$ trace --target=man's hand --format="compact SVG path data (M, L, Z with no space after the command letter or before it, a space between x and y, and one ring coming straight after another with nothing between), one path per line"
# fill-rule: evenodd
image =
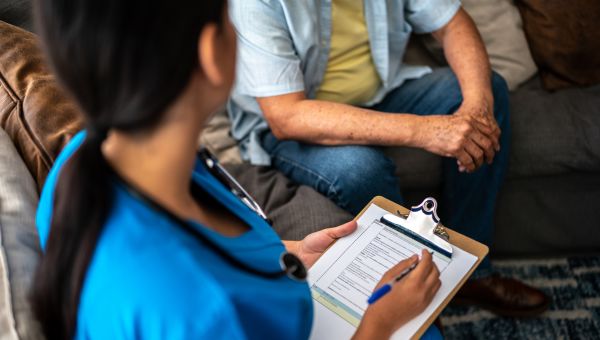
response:
M470 116L486 128L489 133L478 129L486 138L469 138L474 144L464 145L465 154L461 157L457 157L460 171L473 171L483 163L484 159L489 163L493 160L495 152L499 151L499 140L500 130L494 118L493 105L494 100L491 79L491 69L488 56L481 38L473 21L463 9L459 9L455 15L448 23L438 30L433 32L433 36L443 45L446 59L457 77L464 100L462 105L454 116Z
M348 235L355 231L357 226L355 221L351 221L340 226L321 230L310 234L300 241L284 241L287 250L299 257L307 268L310 268L322 254L333 242L335 240Z
M460 108L455 113L455 115L467 115L476 119L477 121L491 129L491 135L490 135L493 145L479 145L484 152L486 162L490 164L492 163L495 153L500 150L499 138L500 138L501 131L494 117L493 106L493 97L491 94L488 98L474 101L464 101ZM462 165L460 161L457 161L460 170L462 171L466 170L466 167Z
M495 152L499 146L499 130L496 124L492 125L483 115L468 113L466 112L458 112L453 115L444 115L424 116L421 127L416 131L416 146L421 147L430 152L446 157L455 157L458 161L459 170L470 172L474 171L482 165L485 157L489 164L493 159Z

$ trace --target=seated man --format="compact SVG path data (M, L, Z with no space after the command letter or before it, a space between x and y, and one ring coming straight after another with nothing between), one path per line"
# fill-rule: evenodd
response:
M490 70L488 58L480 37L470 17L461 9L459 0L376 0L370 1L348 0L297 1L277 0L231 0L231 16L239 36L238 80L228 108L233 123L232 134L239 141L244 158L257 165L272 165L296 182L311 186L355 215L377 194L399 203L403 201L393 162L384 155L380 146L407 146L420 148L444 157L444 190L441 204L444 223L485 244L490 244L495 203L507 166L509 137L508 94L504 80ZM542 292L515 281L491 275L490 263L486 259L458 297L504 315L535 315L547 309L548 300ZM442 43L450 67L433 71L429 68L404 65L402 59L411 32L430 33Z

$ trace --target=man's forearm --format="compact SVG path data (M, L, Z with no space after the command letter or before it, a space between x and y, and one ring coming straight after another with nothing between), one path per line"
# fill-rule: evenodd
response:
M291 100L287 103L285 99L280 101L276 100L270 104L260 103L265 113L275 136L281 139L290 139L325 145L398 145L415 146L415 130L422 119L412 114L389 114L338 103L307 99ZM280 112L281 108L268 107L271 105L280 105L285 107L285 116L269 117L268 112Z
M455 157L469 168L470 164L479 164L481 159L480 149L485 150L489 160L494 156L490 145L497 146L498 127L490 119L488 115L454 115L450 116L438 115L421 116L405 113L385 113L337 103L306 99L303 92L277 96L256 98L273 133L279 140L293 140L324 145L362 145L407 146L419 148L447 157ZM492 113L493 101L490 78L491 73L488 57L480 37L470 17L461 9L448 24L433 34L443 42L447 58L458 79L466 106L461 106L464 112Z
M410 145L417 117L413 115L384 113L343 104L314 100L302 100L295 105L299 113L294 124L297 128L293 133L291 139L310 141L325 145L344 145L348 144L369 145ZM314 112L319 113L314 115L305 113Z
M464 150L469 157L458 158L459 171L471 171L482 165L485 160L490 164L494 160L495 152L500 150L499 136L501 132L494 118L494 100L491 81L491 69L486 50L482 40L472 20L464 10L460 9L450 22L441 29L433 33L434 37L442 42L446 58L458 80L462 92L463 102L456 114L461 116L466 115L473 117L486 127L478 130L479 134L472 137L471 144L466 146ZM474 166L467 164L472 161Z
M434 32L434 37L443 44L444 52L448 62L458 79L463 96L465 102L474 102L479 103L483 100L488 101L490 105L493 101L493 97L491 87L491 68L489 63L488 56L481 38L472 20L464 10L460 9L455 16L445 27L438 31Z

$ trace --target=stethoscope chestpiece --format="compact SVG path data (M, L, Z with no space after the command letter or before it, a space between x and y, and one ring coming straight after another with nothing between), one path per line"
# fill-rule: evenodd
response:
M306 281L307 276L307 272L306 268L302 262L297 256L293 254L288 252L282 253L279 261L282 269L286 274L290 278L294 280L303 282Z

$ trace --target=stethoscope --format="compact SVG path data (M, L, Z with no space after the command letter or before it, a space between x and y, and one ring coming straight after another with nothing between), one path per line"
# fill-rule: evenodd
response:
M150 206L154 209L164 214L183 230L207 246L213 251L233 266L250 274L262 277L268 279L276 279L286 276L297 281L305 281L307 276L307 272L305 267L299 258L295 255L286 251L280 255L279 262L281 269L280 271L267 271L253 267L239 260L189 223L171 212L113 171L116 178L130 194ZM260 206L232 176L220 165L218 161L207 149L203 148L198 152L198 156L203 160L209 172L216 178L247 206L269 224L271 224L265 213Z

